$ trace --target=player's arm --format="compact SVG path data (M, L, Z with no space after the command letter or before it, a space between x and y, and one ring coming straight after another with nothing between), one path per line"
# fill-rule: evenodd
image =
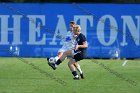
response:
M88 46L87 41L84 41L82 45L76 45L76 50L78 50L80 48L87 48Z
M87 48L88 46L87 41L86 41L82 43L84 44L82 45L77 45L79 49L80 48Z

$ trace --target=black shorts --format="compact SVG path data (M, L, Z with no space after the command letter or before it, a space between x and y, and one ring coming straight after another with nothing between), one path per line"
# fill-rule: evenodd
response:
M74 51L74 55L73 59L75 59L75 61L79 61L85 58L84 54L80 51Z

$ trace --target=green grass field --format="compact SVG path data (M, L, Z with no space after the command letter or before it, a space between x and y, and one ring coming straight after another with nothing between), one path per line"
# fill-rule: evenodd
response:
M128 60L128 61L125 66L122 66L124 60L95 60L98 62L103 64L118 73L122 75L127 79L129 78L131 80L135 81L136 85L137 86L135 86L127 81L116 76L108 71L102 66L98 64L94 63L92 59L88 60L90 59L83 60L79 62L85 74L86 78L82 80L78 80L76 81L72 79L73 77L67 65L67 60L63 63L54 71L49 67L45 58L24 58L26 61L26 63L22 61L17 58L0 58L0 93L140 93L140 60ZM62 82L60 84L60 80L65 82L65 86ZM45 71L41 73L39 70L43 71Z

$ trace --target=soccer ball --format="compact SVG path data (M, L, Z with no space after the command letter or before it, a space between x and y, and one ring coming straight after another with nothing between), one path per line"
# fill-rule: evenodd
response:
M56 61L54 57L50 57L52 58L49 58L49 63L55 63L55 61Z

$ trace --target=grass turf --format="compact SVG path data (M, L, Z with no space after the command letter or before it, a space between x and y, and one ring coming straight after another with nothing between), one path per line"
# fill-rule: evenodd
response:
M0 58L0 93L139 93L140 91L140 72L139 74L140 68L140 61L138 60L128 60L128 61L125 66L122 66L124 60L98 60L86 59L79 62L84 73L86 78L83 80L78 80L76 81L72 79L73 77L67 65L67 60L58 67L55 71L53 70L49 67L45 58L26 58L22 59L14 58ZM124 77L123 79L110 72L106 67L107 67L112 70L119 74L120 74ZM132 85L134 84L126 80L128 79L135 82L136 86ZM98 63L101 63L105 66L103 66Z

